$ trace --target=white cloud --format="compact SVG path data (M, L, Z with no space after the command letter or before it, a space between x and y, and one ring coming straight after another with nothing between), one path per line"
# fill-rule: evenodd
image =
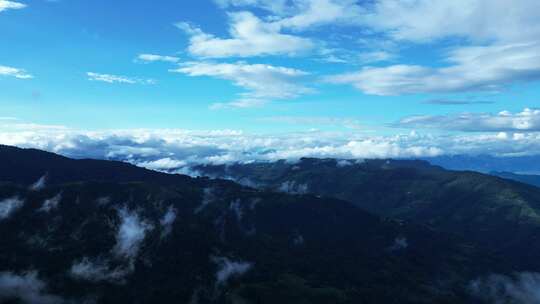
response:
M453 36L467 38L474 42L485 42L498 41L511 42L536 41L540 34L540 21L538 12L540 12L540 2L533 0L515 0L510 4L505 0L416 0L412 1L390 0L378 0L369 8L369 12L363 16L363 22L372 28L383 32L397 40L406 40L416 42L426 42Z
M0 272L0 302L17 299L26 304L55 304L64 303L62 298L46 293L46 283L39 279L37 272L30 272L19 275L12 272Z
M27 73L25 70L11 67L7 66L4 66L0 65L0 76L9 76L14 77L20 79L29 79L33 78L33 76ZM1 8L2 2L0 2L0 10L1 12Z
M450 52L447 61L451 64L445 67L435 68L416 65L395 65L384 67L365 67L358 72L344 74L327 77L328 82L340 84L350 84L367 94L382 95L395 95L425 93L440 93L474 91L498 91L511 84L518 82L534 81L540 79L540 43L522 43L518 44L510 44L459 48Z
M265 9L274 13L281 14L285 12L289 8L287 4L288 0L215 0L216 3L223 8L236 7L240 7L244 6L245 7L252 6L259 7Z
M432 99L424 101L423 103L427 104L440 105L463 105L482 104L492 104L496 102L487 100L465 99L450 99L439 98L435 99Z
M137 61L142 62L162 62L177 63L180 59L180 58L172 56L167 56L151 54L141 54L137 56Z
M87 75L89 79L87 80L104 82L112 84L114 83L135 84L155 84L156 82L155 80L151 79L147 79L131 78L123 76L114 75L108 74L101 74L92 72L88 72Z
M10 9L21 9L26 7L26 5L25 4L13 1L4 0L0 0L0 12ZM1 66L0 68L1 70Z
M462 154L471 155L485 154L499 156L538 155L540 150L540 132L518 131L510 132L435 134L413 132L396 135L379 136L364 132L351 131L312 131L276 134L261 134L247 133L237 130L212 130L204 131L173 129L142 129L91 131L64 129L18 129L14 130L0 128L0 144L42 149L71 157L82 158L115 159L143 165L166 158L188 164L221 163L258 161L272 161L282 159L296 160L302 157L331 157L345 159L428 157L430 156ZM169 166L163 170L179 172Z
M219 38L207 33L186 23L179 23L176 25L190 36L190 45L188 49L190 53L196 56L207 58L242 57L247 57L267 55L294 55L309 50L315 45L308 39L286 34L280 33L280 26L270 23L264 22L250 12L238 12L229 14L230 24L229 30L230 38Z
M415 116L404 118L394 125L397 127L410 128L431 128L447 130L474 132L527 132L540 131L540 110L536 109L530 109L526 108L521 112L513 114L507 111L503 111L495 115L491 114L482 114L466 113L459 115L433 116Z
M47 175L46 173L45 175L41 176L36 182L31 185L30 185L29 189L32 191L38 191L42 190L46 187Z
M239 109L252 108L260 107L268 103L268 101L263 99L251 98L240 98L240 99L230 102L222 102L214 103L208 108L212 110L230 109L239 108Z
M232 7L254 7L266 10L274 14L268 18L270 23L283 29L304 30L321 25L334 24L360 24L361 16L367 10L359 5L356 0L291 0L293 1L281 0L272 1L266 0L215 0L218 4L225 8Z
M358 5L357 0L297 0L293 2L293 10L296 10L297 14L287 17L274 22L284 28L288 28L296 30L303 30L317 26L329 24L359 24L365 9Z
M382 95L395 95L425 93L445 93L471 91L490 91L497 92L512 84L540 80L540 44L538 40L540 33L540 2L533 0L517 0L510 5L504 0L458 0L454 1L430 0L401 1L397 0L379 0L370 5L365 5L362 14L361 23L382 36L382 40L387 39L424 44L433 43L446 38L462 38L461 46L453 49L445 55L443 65L431 66L408 64L400 64L381 67L365 67L359 71L332 76L327 79L331 83L350 84L367 94Z
M151 161L143 162L139 164L141 166L149 169L154 170L164 171L181 167L187 164L185 163L187 162L180 160L176 160L169 157L165 157L167 158L163 158Z
M472 294L490 303L499 304L509 303L532 304L536 304L540 303L540 274L536 273L528 273L519 273L512 276L498 275L494 275L473 281L470 286Z
M360 60L360 62L365 64L369 63L380 62L389 61L395 59L396 55L392 53L385 51L377 50L379 51L373 51L361 53L359 54Z
M119 257L124 257L131 260L135 259L147 232L152 229L152 226L140 219L139 215L125 208L117 210L121 223L117 235L117 242L114 249L114 253Z
M397 251L407 249L409 246L408 240L404 237L400 236L401 237L397 237L394 239L394 243L390 247L389 249L392 251Z
M42 206L38 211L43 212L49 212L54 209L56 209L61 201L62 197L62 194L60 193L55 196L49 199L45 200Z
M207 76L232 81L234 85L246 89L248 92L242 94L239 100L226 104L219 104L214 106L214 108L227 107L247 107L260 106L270 99L284 99L293 98L313 92L313 90L301 84L308 73L297 69L261 64L249 64L244 62L228 63L196 62L187 62L176 69L171 71L185 74L189 76Z
M169 206L166 212L162 218L160 220L160 225L162 226L163 230L161 235L164 237L170 234L172 230L172 227L177 217L177 211L172 205L170 206Z
M8 218L15 212L20 209L24 205L24 201L17 197L13 197L11 198L5 199L1 201L0 202L0 221Z
M220 286L226 285L229 280L233 278L238 277L244 274L250 270L254 266L250 263L241 261L233 261L226 257L213 257L212 261L218 265L218 270L216 274L217 285Z

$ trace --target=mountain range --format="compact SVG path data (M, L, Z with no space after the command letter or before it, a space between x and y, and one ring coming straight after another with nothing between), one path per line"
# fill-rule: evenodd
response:
M225 166L204 166L197 169L213 178L160 173L119 162L96 160L75 160L43 151L0 146L0 292L0 303L338 303L492 303L495 298L507 299L509 303L525 303L521 299L536 299L529 289L537 283L537 275L518 271L536 271L535 251L508 253L511 248L520 249L526 240L532 246L537 226L538 188L481 174L452 172L420 162L369 161L364 163L332 160L304 159L297 163L283 162ZM512 233L516 239L496 251L494 243L509 239ZM480 241L481 236L492 239Z
M276 162L222 165L203 165L193 168L203 175L230 179L252 187L274 191L293 193L308 193L323 197L341 199L379 216L408 221L427 226L435 230L453 234L497 252L522 270L532 271L540 271L540 262L537 258L540 254L540 188L506 179L471 171L450 171L421 160L346 160L305 158L295 162L280 161Z

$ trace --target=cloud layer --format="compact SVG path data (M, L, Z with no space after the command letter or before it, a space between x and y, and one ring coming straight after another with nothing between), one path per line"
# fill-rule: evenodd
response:
M494 132L482 133L434 134L411 131L403 134L379 136L353 130L339 132L315 131L275 134L251 134L236 130L222 130L204 131L173 129L147 129L92 131L73 130L66 128L42 128L31 124L28 130L20 126L16 128L2 128L0 134L0 144L37 148L58 153L71 157L122 160L156 170L180 170L194 164L244 162L259 160L268 161L283 159L295 160L304 157L331 157L349 159L380 158L414 158L456 154L506 156L538 155L540 150L540 132L532 132L538 129L538 110L526 110L521 113L513 114L504 112L497 114L470 114L463 119L453 117L431 118L422 117L405 119L400 122L401 127L414 128L415 124L420 124L424 128L444 127L454 130L489 130Z

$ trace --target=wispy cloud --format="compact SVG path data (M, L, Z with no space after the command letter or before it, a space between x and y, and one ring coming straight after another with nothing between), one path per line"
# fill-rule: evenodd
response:
M9 218L12 214L24 206L24 201L18 197L11 197L0 201L0 221Z
M89 79L87 80L104 82L112 84L116 83L131 84L147 84L151 85L156 83L156 81L152 79L148 79L132 78L124 76L113 75L109 74L101 74L92 72L88 72L87 75Z
M500 275L493 275L473 281L470 287L471 293L479 298L494 304L514 303L531 304L540 303L540 274L536 273L518 273L512 276Z
M172 56L167 56L152 54L141 54L137 56L137 62L162 62L177 63L180 59L180 58Z
M126 268L119 267L111 269L107 262L108 261L95 260L95 261L88 258L84 258L81 260L73 263L69 271L70 276L78 280L83 280L93 282L99 282L106 281L111 283L120 284L124 283L124 278L130 273L132 269L130 267Z
M540 110L536 109L524 109L523 111L515 114L507 111L503 111L497 114L482 114L466 113L458 115L444 115L432 116L428 115L420 116L413 116L405 118L393 125L397 127L408 128L429 128L447 130L473 132L522 132L526 131L531 132L540 131Z
M314 117L292 116L274 116L272 117L267 117L259 119L260 121L269 122L300 125L315 126L322 126L326 125L337 126L341 126L350 129L361 129L361 123L357 119L351 118L325 117Z
M198 62L190 62L181 64L179 68L171 70L171 72L183 73L189 76L207 76L232 81L234 85L246 89L248 92L242 94L238 100L231 102L214 105L214 108L229 107L238 107L236 108L259 106L272 99L282 99L295 98L299 96L313 92L313 90L303 85L305 78L309 73L301 70L277 66L261 64L249 64L244 62L228 63Z
M507 42L526 41L535 41L540 34L540 21L537 13L540 9L540 2L533 0L516 0L510 6L506 0L464 0L446 1L442 0L409 2L397 0L376 0L363 17L364 24L396 40L405 40L419 43L428 42L448 37L463 37L475 42L503 41Z
M0 0L0 12L11 9L21 9L26 7L28 5L19 2L4 0Z
M479 104L477 105L484 104L492 104L496 103L494 101L484 100L477 100L457 99L431 99L423 102L424 104L441 105L470 105Z
M38 277L38 273L34 271L21 274L17 274L12 272L0 272L0 301L20 300L23 304L57 304L65 302L63 299L57 296L47 293L47 284Z
M247 262L241 261L234 261L226 257L212 257L212 261L217 264L219 268L216 274L216 285L221 286L226 285L229 280L233 278L238 277L244 274L250 270L253 266L252 264Z
M540 43L521 43L475 47L463 47L452 51L447 59L450 65L446 67L438 68L416 65L395 65L384 67L364 67L360 71L327 77L328 82L338 84L349 84L368 94L379 95L395 95L427 93L477 92L482 91L497 92L514 83L531 81L540 79Z
M7 76L14 77L20 79L30 79L34 77L30 74L28 74L25 70L7 66L4 66L0 65L0 76ZM1 6L1 1L0 4Z

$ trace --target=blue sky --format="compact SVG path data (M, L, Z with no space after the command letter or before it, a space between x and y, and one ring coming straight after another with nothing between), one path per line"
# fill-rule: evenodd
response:
M505 1L501 0L364 0L228 0L164 1L0 0L0 116L3 120L4 143L31 145L36 143L15 140L14 129L21 134L63 129L72 132L114 132L118 130L232 130L248 134L283 134L308 132L340 132L342 138L392 137L411 133L440 138L450 136L483 136L517 138L537 136L540 129L540 85L540 3L532 0ZM519 151L511 153L524 153L531 147L529 142ZM47 132L39 138L52 138Z

